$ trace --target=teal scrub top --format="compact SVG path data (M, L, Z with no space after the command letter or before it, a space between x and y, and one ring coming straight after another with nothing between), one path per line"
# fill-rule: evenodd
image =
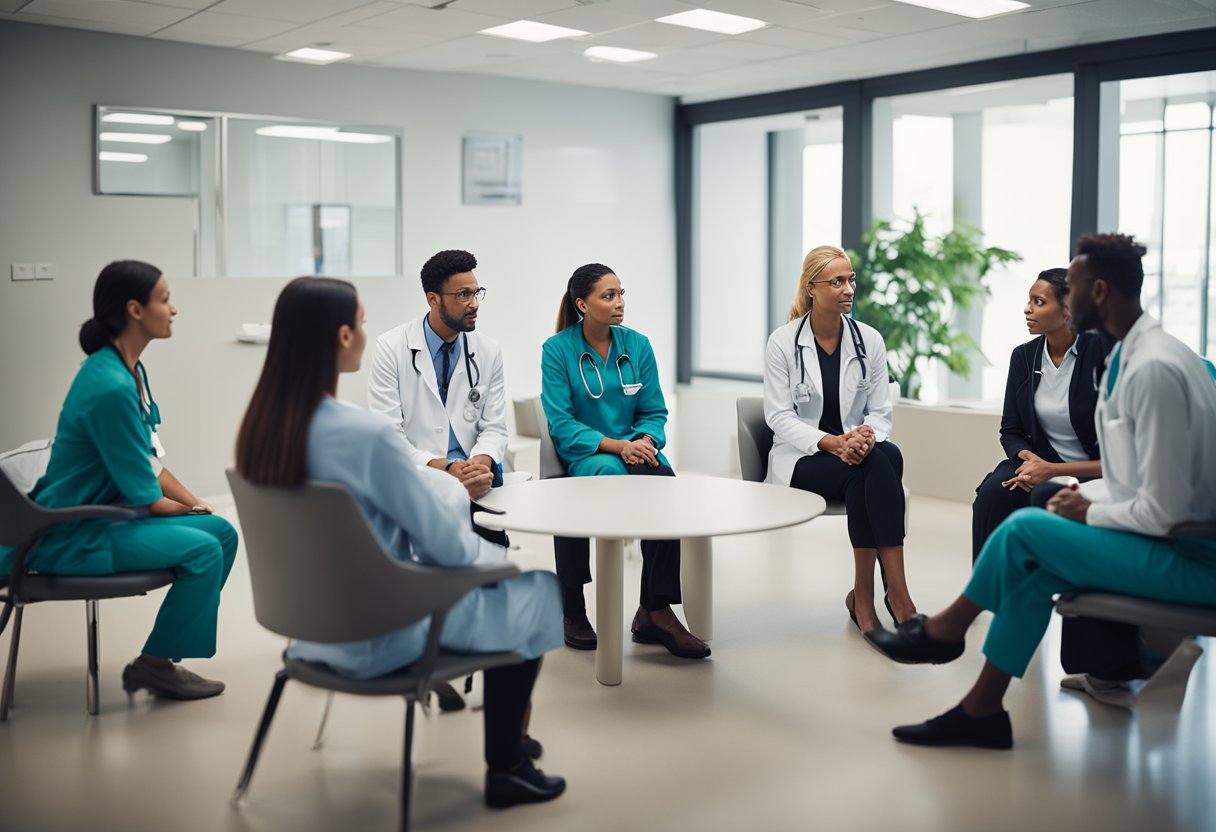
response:
M581 321L547 339L542 350L542 403L556 450L561 458L572 464L599 452L599 443L604 438L630 440L644 434L651 436L658 450L664 447L667 410L659 380L654 354L648 339L642 334L623 326L611 326L611 344L606 363L584 339ZM643 385L636 395L627 395L624 387L636 383ZM660 463L668 464L660 453Z
M115 504L147 506L164 496L152 467L152 432L135 378L114 348L106 347L85 358L69 390L61 411L47 471L28 496L36 503L47 508ZM27 563L28 569L59 574L105 574L113 571L113 560L107 528L113 521L83 520L57 526L46 534ZM6 573L11 566L12 548L0 547L0 566Z

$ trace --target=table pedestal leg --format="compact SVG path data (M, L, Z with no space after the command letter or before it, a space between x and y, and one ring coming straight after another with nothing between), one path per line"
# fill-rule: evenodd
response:
M684 538L681 542L681 584L684 609L688 630L702 641L710 641L713 636L713 586L712 539L707 537Z
M596 624L598 643L596 654L596 678L603 685L619 685L622 680L623 594L624 547L621 539L601 539L595 540L595 577L597 597Z

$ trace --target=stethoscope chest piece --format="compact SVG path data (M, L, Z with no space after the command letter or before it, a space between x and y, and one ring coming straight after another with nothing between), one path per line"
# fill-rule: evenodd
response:
M480 401L481 395L478 389L474 388L469 390L468 398L469 402L475 404Z

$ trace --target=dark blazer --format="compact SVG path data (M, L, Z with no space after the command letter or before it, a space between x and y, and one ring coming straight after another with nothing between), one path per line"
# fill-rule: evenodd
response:
M1018 452L1028 449L1049 463L1062 461L1038 423L1034 407L1034 398L1040 378L1039 369L1046 343L1046 336L1039 336L1015 348L1011 356L1000 431L1000 441L1009 459L1018 459ZM1076 344L1077 355L1069 390L1069 413L1073 429L1089 459L1095 460L1100 458L1093 413L1098 399L1097 381L1101 376L1107 358L1116 340L1104 333L1081 333Z

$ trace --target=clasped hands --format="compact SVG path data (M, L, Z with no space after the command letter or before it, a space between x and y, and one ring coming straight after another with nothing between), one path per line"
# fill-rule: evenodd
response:
M441 459L436 462L443 462L443 468L464 486L471 500L476 500L483 496L490 491L493 480L493 473L491 467L492 462L488 456L479 455L467 460L456 460L449 463Z
M837 456L848 465L856 465L861 463L873 449L876 439L873 429L870 425L864 424L842 435L829 438L832 440L826 450Z
M1016 469L1014 477L1001 483L1001 485L1011 491L1020 489L1028 493L1035 486L1055 476L1055 466L1051 463L1045 461L1029 450L1021 450L1017 457L1024 462Z
M642 436L625 442L620 452L621 459L627 464L644 464L654 467L659 467L658 450L652 445L649 436Z

